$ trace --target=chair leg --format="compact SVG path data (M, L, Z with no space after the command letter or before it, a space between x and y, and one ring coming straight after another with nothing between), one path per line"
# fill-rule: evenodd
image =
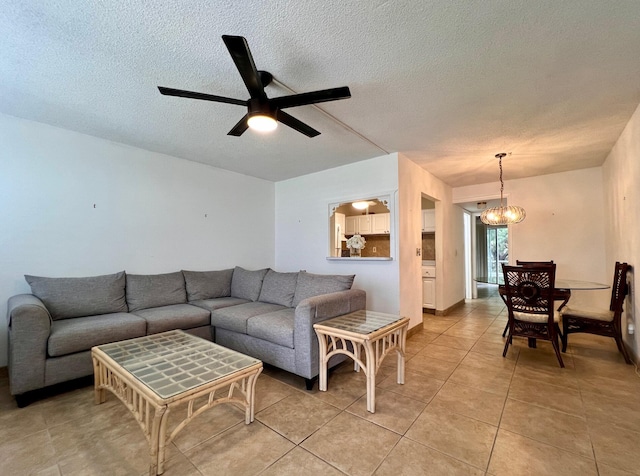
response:
M622 336L616 335L614 338L616 342L618 349L622 354L627 364L632 364L632 362L628 354L624 343L621 337Z
M504 330L502 334L502 337L505 337L508 329L509 327L509 322L507 322L505 326Z
M563 362L558 341L557 335L553 335L551 339L551 342L558 360L561 368L564 368L565 366Z
M512 341L512 337L510 333L507 337L503 353L503 357L507 357L506 356L508 349L509 346Z
M562 343L562 352L566 352L568 341L568 327L566 321L563 320L563 331L561 335L560 335Z

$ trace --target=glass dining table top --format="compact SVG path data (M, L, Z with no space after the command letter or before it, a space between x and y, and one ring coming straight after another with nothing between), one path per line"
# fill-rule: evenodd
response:
M610 285L596 282L561 278L556 278L555 283L555 288L558 289L581 290L598 290L610 288ZM496 277L479 277L475 278L475 281L482 283L504 285L504 279L502 275L499 275L496 283Z

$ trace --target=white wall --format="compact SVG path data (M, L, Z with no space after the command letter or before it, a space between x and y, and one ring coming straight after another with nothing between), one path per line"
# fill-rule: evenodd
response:
M609 266L605 256L605 217L603 201L602 169L599 167L521 179L505 181L505 193L508 197L508 204L523 206L527 215L523 222L510 226L511 248L509 258L513 264L517 260L554 260L557 264L556 277L593 281L610 284L613 274L613 266ZM500 182L455 188L452 196L456 203L475 201L479 198L488 198L499 192ZM595 291L573 291L571 301L575 305L609 306L610 290Z
M400 268L400 314L411 318L410 328L422 322L422 282L421 271L422 257L416 255L416 248L421 248L421 219L420 214L422 193L436 201L436 311L443 311L464 299L464 226L462 209L452 203L452 192L450 187L407 158L399 156L399 197L398 204L400 220L399 224Z
M276 225L275 234L276 250L275 254L276 268L280 271L297 271L301 269L316 273L345 274L356 274L353 288L364 289L367 293L367 308L381 312L400 313L399 296L397 246L392 249L393 261L339 260L327 260L329 232L329 204L367 197L380 193L396 191L398 186L398 162L396 154L392 154L276 183ZM397 214L392 227L392 234L397 228Z
M125 270L132 273L163 273L182 269L205 270L228 268L237 265L255 269L274 265L274 223L275 187L273 183L61 129L0 114L0 302L5 303L12 294L31 292L22 275L27 274L50 276L89 276ZM0 317L0 366L6 365L7 351L6 306Z
M628 262L631 266L640 267L640 192L637 187L640 182L640 106L632 117L607 158L603 167L603 179L605 199L606 260L612 276L615 261ZM625 320L623 320L623 334L625 341L632 347L637 359L640 349L640 341L638 321L640 314L640 300L634 297L640 294L640 281L633 271L632 288L625 306ZM627 318L635 322L636 328L634 335L628 335L626 322Z

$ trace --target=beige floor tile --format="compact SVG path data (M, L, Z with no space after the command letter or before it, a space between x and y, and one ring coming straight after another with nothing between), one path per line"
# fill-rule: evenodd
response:
M586 421L586 419L510 399L507 400L500 424L500 428L550 445L558 448L576 453L587 458L593 459L594 457Z
M38 471L33 474L36 476L61 476L61 474L59 466L57 464L52 466Z
M630 472L640 476L640 466L638 463L638 451L640 448L640 432L626 430L607 423L588 422L590 435L597 461L615 468Z
M474 345L477 339L472 339L456 337L444 335L440 335L440 336L431 342L434 344L444 346L467 351L471 349Z
M434 412L427 409L419 417L407 432L406 437L481 469L486 470L498 427L462 415L440 411Z
M213 408L206 410L195 418L184 428L178 434L174 440L174 444L183 452L201 443L210 438L219 434L236 425L245 421L245 415L243 410L231 404L221 404ZM178 409L174 414L170 415L169 422L171 432L179 422L181 422L186 415L183 409Z
M592 476L597 476L598 472L594 461L534 440L500 429L498 433L487 473L495 476L532 475Z
M185 455L204 476L225 474L234 475L257 474L271 465L294 447L292 443L259 422L255 421L248 425L242 423L235 426L221 434L185 452Z
M273 476L294 475L304 473L305 476L339 476L344 474L324 461L305 450L299 447L296 447L264 471L260 473L260 476Z
M605 464L599 463L598 464L599 476L629 476L634 474L634 473L615 468Z
M564 369L556 366L546 366L518 365L516 368L514 375L520 378L524 378L558 386L574 389L578 389L579 387L575 371L573 369L565 368Z
M458 365L458 362L448 362L433 358L427 355L419 353L407 360L405 366L405 370L415 372L435 379L444 380L448 379Z
M136 436L125 435L114 440L101 440L98 436L77 445L74 450L63 455L58 462L62 474L75 476L111 474L115 475L142 474L148 471L150 465L149 446L141 431ZM177 457L179 453L175 446L171 445L167 454L167 460Z
M492 368L480 368L462 363L449 377L448 382L456 383L503 396L507 395L513 372L511 369Z
M93 387L85 387L65 394L57 395L32 404L36 408L40 408L42 411L48 427L49 427L81 418L86 418L101 412L109 413L113 407L122 405L118 399L110 392L106 392L107 396L105 402L99 405L94 404L94 391Z
M440 334L444 332L452 326L455 322L435 321L425 320L423 324L425 331L433 333Z
M319 391L316 384L311 394L322 401L343 410L354 402L359 398L366 393L366 377L362 371L358 372L354 372L352 366L347 372L334 372L329 374L327 382L327 391Z
M419 341L407 340L405 347L405 354L408 355L412 354L416 354L422 350L428 344L427 342Z
M334 406L324 403L313 396L300 393L296 393L285 398L264 410L256 414L256 418L261 422L297 445L337 415L341 411Z
M419 373L410 371L405 369L405 384L397 384L397 377L395 373L386 377L377 384L378 387L396 393L427 403L433 398L444 383L444 380L435 379L423 375Z
M538 367L548 367L561 369L553 348L549 341L537 340L537 348L529 348L527 339L523 338L514 339L514 345L517 345L520 350L518 358L518 365L526 365ZM562 359L566 369L570 370L575 368L572 355L568 353L561 353Z
M427 407L430 412L441 412L456 413L476 419L495 426L498 425L505 401L505 397L466 386L447 382L445 384Z
M483 476L484 472L451 457L403 437L375 472L375 476L395 476L399 475L408 476Z
M303 442L301 446L338 469L350 475L371 475L400 439L400 435L351 414L343 412L313 435Z
M43 430L27 436L13 440L0 444L0 457L2 473L13 476L34 474L42 470L46 470L55 465L56 461L55 449L51 443L47 430Z
M625 365L621 355L619 361L615 362L610 360L582 356L574 354L573 358L576 366L576 373L579 378L584 377L601 376L623 381L640 383L640 378L635 374L633 365Z
M431 342L437 338L441 334L437 333L429 332L425 330L421 330L407 339L407 342L421 342L427 344Z
M173 457L165 462L164 471L163 476L201 476L201 473L197 469L182 453L178 453ZM139 476L146 476L147 473L145 473Z
M581 391L594 393L605 397L618 399L620 400L635 401L640 393L640 378L630 381L594 375L595 376L578 376L578 383Z
M635 398L617 399L607 397L589 392L583 391L581 393L584 405L587 421L597 423L604 423L616 426L627 430L636 431L640 428L640 394L636 395Z
M426 357L440 360L445 362L458 363L462 361L467 354L467 351L430 343L414 357Z
M30 434L45 430L47 426L42 410L33 406L29 406L21 409L15 408L7 409L0 412L0 444L24 437ZM15 403L12 405L15 407Z
M548 384L514 375L508 396L510 398L534 405L582 417L585 415L584 407L580 393L578 390L560 386Z
M510 358L508 355L505 359L501 353L497 354L491 354L479 353L472 349L463 360L461 364L481 369L492 369L509 370L513 371L516 365L516 358Z
M260 375L257 379L255 391L255 401L254 412L256 413L279 401L295 392L295 389L279 380L268 375ZM300 380L300 384L304 389L304 380L298 377L297 380Z
M512 362L516 361L519 355L520 349L514 346L510 346L506 356L502 357L504 349L504 342L498 342L478 341L471 350L472 352L484 354L494 356L498 356L504 359Z
M393 392L378 388L376 392L375 407L375 413L368 412L366 406L366 395L362 397L346 409L346 411L385 428L400 434L404 434L413 423L426 406L425 402L413 399Z

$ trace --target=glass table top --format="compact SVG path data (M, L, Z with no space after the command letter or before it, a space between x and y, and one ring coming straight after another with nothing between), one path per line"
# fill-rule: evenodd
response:
M402 320L400 316L391 314L387 314L368 310L361 310L355 312L320 322L319 325L360 334L370 334L384 327Z
M610 285L596 282L560 278L556 278L555 283L555 288L558 289L581 290L597 290L610 288ZM491 277L491 281L488 277L478 277L474 280L481 283L504 285L504 279L502 275L499 275L497 284L495 281L495 277Z
M240 370L253 366L261 361L195 336L177 330L98 346L98 348L162 398L168 398L229 375Z

